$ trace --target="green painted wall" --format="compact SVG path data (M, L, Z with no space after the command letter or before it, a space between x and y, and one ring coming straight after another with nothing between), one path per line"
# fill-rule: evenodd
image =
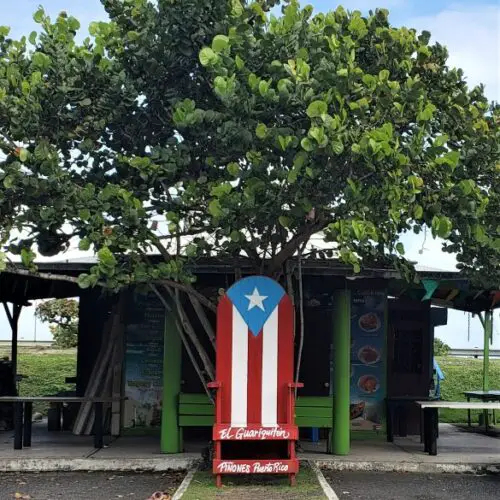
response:
M335 293L334 302L333 333L333 348L334 352L333 359L333 424L331 436L331 449L333 454L340 455L347 455L350 450L350 341L351 337L350 332L350 313L351 295L349 290L340 290Z
M181 451L180 446L180 430L178 426L178 398L181 388L181 363L182 347L180 335L175 320L175 315L171 312L167 312L165 326L164 349L163 378L162 416L161 427L161 453L177 453Z

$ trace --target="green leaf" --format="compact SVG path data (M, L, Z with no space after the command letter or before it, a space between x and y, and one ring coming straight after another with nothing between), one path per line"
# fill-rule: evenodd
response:
M223 35L216 35L213 40L212 43L212 49L215 53L219 53L226 49L229 45L229 39L227 36Z
M293 136L280 136L282 135L278 136L278 141L282 150L285 151L289 145L293 142L294 138Z
M403 243L399 242L398 242L395 247L397 252L401 255L404 255L405 253L405 249Z
M301 145L304 150L308 152L310 152L314 150L314 144L310 139L306 137L301 140Z
M187 257L195 257L197 253L197 245L193 244L194 243L190 243L186 246L185 250Z
M85 289L89 288L92 285L93 281L91 275L85 273L78 275L78 284L80 288Z
M212 217L216 218L222 216L223 214L222 208L220 203L218 199L214 199L212 200L211 200L208 206L208 210Z
M452 222L448 217L444 216L434 216L432 220L432 231L434 236L438 236L442 238L447 238L451 234L452 228Z
M353 16L349 24L349 28L348 28L350 32L356 35L360 38L364 36L368 31L366 27L366 25L363 19L358 15L353 15Z
M28 150L24 149L26 148L21 148L19 152L19 157L20 161L24 163L25 162L28 160L29 154Z
M224 196L225 195L230 193L232 189L232 185L228 182L225 182L220 184L213 187L212 188L210 192L211 195L217 197L215 198L220 198Z
M91 243L89 239L87 238L82 238L79 242L79 246L78 244L79 249L83 251L87 251L90 249Z
M338 70L337 70L336 74L341 77L347 77L348 75L348 69L346 68L342 68Z
M115 257L111 251L108 247L103 247L98 251L97 255L100 263L104 265L109 267L113 267L116 263L116 261Z
M5 270L7 266L7 256L5 252L1 252L0 250L0 272Z
M324 129L323 127L311 127L308 133L309 136L317 141L320 147L324 147L328 141L328 139L325 134Z
M390 74L389 70L385 69L384 69L379 72L379 79L381 82L385 82L388 81Z
M267 126L263 123L259 123L256 128L256 136L260 139L264 139L267 135Z
M50 57L45 54L41 52L35 52L32 56L32 63L35 67L43 69L47 69L50 65L51 61Z
M423 216L423 207L420 205L416 205L413 210L413 212L414 218L418 220L422 218Z
M91 99L87 97L80 101L79 102L80 105L84 107L87 107L91 105L92 104L92 100Z
M266 81L264 80L260 80L259 83L258 87L260 95L263 97L265 97L268 92L270 84Z
M424 109L418 113L417 117L418 121L428 121L432 119L434 111L437 109L435 105L429 102L430 103L427 103Z
M328 108L327 103L321 100L317 100L312 102L311 102L308 107L306 112L307 114L310 118L321 117L321 115L326 114L328 110Z
M238 55L236 55L235 58L235 62L237 69L242 70L245 64L245 63L243 59Z
M6 26L0 25L0 37L6 37L9 35L10 31L10 27Z
M36 86L38 84L42 81L42 75L40 71L34 71L31 75L31 82L32 86Z
M278 220L281 226L285 228L289 228L292 221L292 220L290 217L284 216L279 216Z
M36 43L37 37L37 33L36 31L32 31L29 36L29 40L32 45L35 45Z
M206 47L200 50L199 57L200 63L204 66L208 66L212 64L216 60L217 56L215 52L210 48Z
M230 162L227 166L226 169L227 167L228 172L231 176L236 177L239 175L240 171L240 167L238 163L234 162Z
M35 259L36 255L31 249L23 248L21 251L21 256L22 264L26 267L30 268Z
M443 135L438 136L435 138L434 143L433 145L436 147L440 147L444 146L449 139L449 137L447 134L443 134Z
M342 142L340 141L333 141L331 144L331 148L334 153L338 155L340 155L344 150L344 146Z
M241 235L239 231L237 230L233 230L232 232L231 230L230 237L231 241L236 242L238 242L240 239Z
M38 24L42 23L45 17L45 13L43 7L40 6L33 16L33 20Z
M236 17L240 17L243 13L244 10L242 5L240 1L238 0L231 0L231 12L232 16Z
M435 162L438 165L446 165L450 166L453 171L457 166L460 159L460 152L458 151L450 151L443 155L443 156L436 159Z
M14 187L15 178L11 175L7 175L3 180L3 184L6 189L10 189Z
M81 209L79 212L79 217L84 221L86 221L90 219L91 215L90 210L86 208L85 209Z

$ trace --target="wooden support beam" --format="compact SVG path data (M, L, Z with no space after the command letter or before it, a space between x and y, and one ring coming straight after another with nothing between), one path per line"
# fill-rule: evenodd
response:
M448 301L452 301L459 295L460 291L461 290L455 289L448 294L448 295L445 300Z
M17 369L18 347L18 322L23 306L20 304L12 304L12 312L9 308L7 302L2 302L11 328L12 333L11 352L11 362L14 385L16 385L17 381Z

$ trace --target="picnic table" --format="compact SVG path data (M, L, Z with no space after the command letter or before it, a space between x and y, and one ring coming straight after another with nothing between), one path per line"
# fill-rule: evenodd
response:
M421 409L423 413L424 441L424 451L429 453L429 455L437 455L437 448L438 426L439 420L438 411L440 408L453 409L460 409L495 410L500 410L500 402L453 402L441 401L416 401L416 403Z
M94 448L103 448L103 435L104 431L103 418L103 403L111 403L123 400L125 398L97 397L53 396L20 397L18 396L0 396L0 403L14 403L14 449L20 449L31 446L32 428L32 411L33 403L38 402L59 403L57 404L70 403L93 403L95 410L94 439Z
M427 398L420 396L402 395L404 396L392 396L386 398L386 426L387 442L394 442L394 430L396 419L396 415L399 414L399 436L403 437L407 437L407 428L408 406L414 404L418 401L433 401L437 399L436 397L432 397L430 396ZM421 438L423 441L423 431L422 433L423 422L421 418Z
M500 390L490 390L486 391L480 390L476 390L472 391L465 391L464 394L468 402L472 399L476 399L480 400L484 402L491 402L500 401ZM488 428L488 413L489 412L485 411L484 419L485 429L487 432ZM472 410L468 409L468 426L471 427L471 411ZM493 423L496 424L496 419L495 410L493 410Z

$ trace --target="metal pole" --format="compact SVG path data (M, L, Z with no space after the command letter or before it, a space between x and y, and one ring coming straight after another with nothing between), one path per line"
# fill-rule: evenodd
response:
M350 317L351 295L349 290L343 290L337 292L335 296L333 343L334 352L333 379L333 429L331 439L331 447L333 454L340 455L348 455L350 448L350 354L351 332Z
M483 367L483 391L489 391L489 353L490 341L492 333L492 311L486 311L484 318L484 334Z

